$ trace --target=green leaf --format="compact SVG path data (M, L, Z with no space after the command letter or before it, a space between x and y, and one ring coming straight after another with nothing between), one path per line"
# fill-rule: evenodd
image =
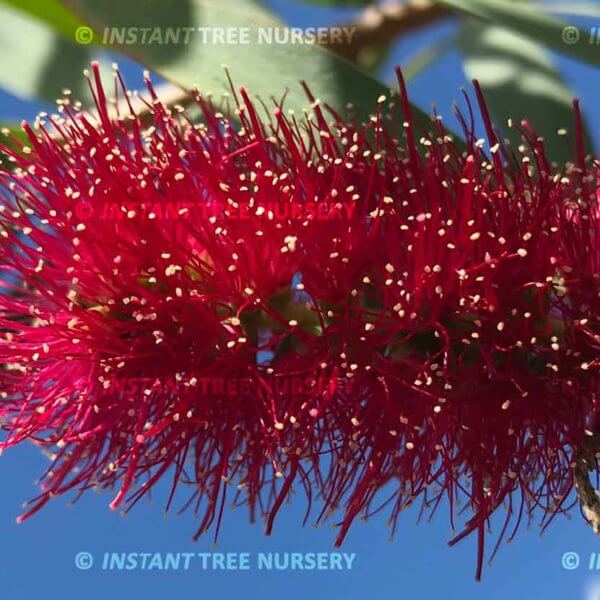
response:
M534 4L525 2L516 2L509 0L436 0L441 4L470 16L498 26L502 26L572 58L587 62L594 65L600 64L600 54L596 45L589 43L589 32L580 30L580 36L577 43L568 43L563 40L563 31L570 25L545 13Z
M72 41L75 39L75 33L78 28L85 25L79 19L58 0L0 0L0 4L4 4L17 9L22 12L34 17L52 28L57 32Z
M459 47L464 55L463 67L469 78L479 80L497 125L505 124L509 117L516 122L526 118L538 134L544 137L546 148L551 159L563 163L573 158L565 137L557 135L557 129L570 129L573 122L572 94L555 69L549 57L539 45L530 40L501 27L484 25L479 22L469 19L463 27L459 37ZM519 136L509 129L508 136L513 143L519 143ZM592 147L588 136L588 148Z
M391 55L392 45L390 44L384 44L386 45L374 46L369 46L361 50L357 57L357 64L359 68L370 74L374 77L376 77L383 66L389 59Z
M63 88L70 88L77 97L84 98L86 91L81 71L90 62L90 54L86 46L79 45L57 34L45 24L5 5L0 5L0 21L3 26L3 33L0 39L0 55L2 59L0 70L0 86L15 95L24 98L31 98L52 101L62 95Z
M18 125L14 123L4 123L0 122L0 142L5 146L16 150L18 147L14 141L15 139L21 142L25 142L27 138L22 128ZM11 168L12 163L6 160L6 154L0 150L0 161L4 161L4 166Z
M596 3L580 2L561 2L557 3L548 3L543 6L549 12L556 14L563 14L573 16L580 16L594 18L600 18L600 5Z
M106 25L164 28L172 22L172 14L178 15L177 26L201 27L208 32L207 40L199 33L191 35L187 44L172 45L170 52L166 45L136 43L112 47L132 56L167 80L186 89L196 85L202 90L217 93L230 89L222 64L229 66L234 82L238 85L244 85L253 93L260 96L266 101L275 93L279 100L286 91L285 108L299 112L308 107L308 101L298 81L306 81L316 97L328 102L337 110L344 111L347 103L352 103L358 116L365 118L375 110L377 98L389 91L383 84L321 47L303 44L260 43L258 27L265 33L277 27L282 35L289 30L268 11L252 0L199 0L174 2L166 8L163 2L136 0L116 4L111 0L63 0L104 37ZM212 32L223 28L248 29L249 44L220 43L211 38Z

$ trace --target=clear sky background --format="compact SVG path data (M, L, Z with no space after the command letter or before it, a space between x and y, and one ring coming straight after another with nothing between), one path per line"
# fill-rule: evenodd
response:
M265 538L261 524L249 525L245 509L227 510L216 550L209 536L195 542L191 541L197 524L192 514L163 516L165 484L152 503L142 502L125 518L107 509L112 495L89 493L71 509L66 498L58 499L22 526L15 523L22 502L36 494L34 480L48 462L35 447L26 446L7 452L0 460L0 600L32 600L39 597L57 600L144 598L150 600L225 598L312 600L339 598L346 600L439 598L456 599L571 599L600 600L600 571L587 570L591 552L600 553L600 537L595 537L576 510L570 520L559 516L542 538L534 523L530 529L523 527L513 544L504 544L491 566L486 566L482 584L474 581L476 551L474 538L469 538L451 550L446 544L451 535L445 509L441 509L432 522L417 524L418 508L406 511L400 518L397 538L390 543L384 515L365 523L358 521L351 530L342 551L357 553L351 571L202 571L195 562L188 571L166 572L106 572L96 567L104 552L332 552L335 532L330 525L301 527L303 505L299 502L281 511L273 535ZM460 99L459 87L466 84L458 55L446 54L409 86L414 101L427 110L433 102L450 123L452 102ZM599 70L555 56L562 73L582 101L597 149L600 145ZM309 26L333 23L352 14L306 6L286 0L270 0L272 5L291 25ZM429 33L404 36L383 74L385 81L391 77L392 64L404 64L423 43L431 43L453 25L444 25ZM43 107L0 93L0 120L30 118ZM93 555L97 565L86 571L76 569L75 556L83 550ZM566 552L577 552L582 559L578 570L565 570L560 562ZM129 79L135 82L140 77L129 68Z

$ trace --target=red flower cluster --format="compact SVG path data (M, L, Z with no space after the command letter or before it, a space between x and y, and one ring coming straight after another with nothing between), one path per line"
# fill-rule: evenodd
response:
M131 506L162 477L172 476L172 494L181 482L193 492L187 503L202 515L198 534L219 526L228 497L267 521L267 532L294 486L305 493L308 505L321 505L316 522L342 510L337 544L341 544L355 518L388 509L392 528L401 510L419 499L431 511L445 498L453 516L460 502L468 514L460 538L477 531L480 575L486 530L492 514L503 505L506 517L499 541L526 516L539 512L544 523L573 504L573 450L596 425L600 355L600 213L598 164L584 154L576 106L576 161L560 169L546 159L543 142L525 122L520 125L524 145L515 151L498 141L477 87L489 145L465 125L466 147L454 141L437 118L418 134L401 77L401 97L379 100L374 116L365 124L339 115L307 93L313 112L300 119L281 110L258 109L245 90L231 94L234 107L222 110L196 92L199 125L182 110L165 108L150 85L144 116L135 113L119 72L115 72L115 99L107 100L95 63L90 84L98 110L94 115L65 100L58 116L41 116L32 127L24 124L29 146L1 149L8 157L0 176L0 414L7 433L4 448L29 439L49 449L53 462L41 481L42 491L23 518L35 513L52 497L72 489L105 488L117 490L110 507Z

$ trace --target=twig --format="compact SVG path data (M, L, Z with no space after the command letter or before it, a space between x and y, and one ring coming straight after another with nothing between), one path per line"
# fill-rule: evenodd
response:
M362 50L368 47L381 47L390 43L403 33L428 26L450 14L446 8L430 0L410 0L406 3L370 6L361 14L355 22L345 23L343 27L355 29L350 43L340 41L332 42L326 47L330 50L352 62L357 62Z

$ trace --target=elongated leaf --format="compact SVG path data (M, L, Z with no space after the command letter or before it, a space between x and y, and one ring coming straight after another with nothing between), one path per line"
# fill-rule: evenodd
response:
M575 43L566 43L563 39L563 31L568 24L545 13L534 4L507 0L436 0L440 3L450 8L495 25L499 25L538 42L543 45L565 54L572 58L587 62L594 65L600 64L600 54L596 45L589 43L589 33L581 30L579 40Z
M564 162L573 157L564 138L557 134L557 130L571 128L573 121L572 94L555 69L549 57L539 45L504 28L486 25L470 19L463 27L459 39L459 46L464 55L463 65L468 77L478 79L497 123L504 124L509 117L518 122L523 119L528 120L539 134L544 137L549 156L554 160ZM507 130L508 137L515 141L519 140L514 133Z
M551 2L544 5L545 9L554 14L562 14L574 16L580 16L594 18L600 18L600 5L596 2L572 2L564 0L560 2Z
M12 122L0 122L0 141L7 146L14 147L14 143L12 142L12 138L15 138L20 141L24 142L27 138L25 133L19 124Z
M0 4L4 4L12 7L31 16L48 25L71 41L75 40L75 33L79 27L84 25L72 12L63 6L59 0L0 0Z
M64 88L70 88L78 97L84 97L85 89L81 71L90 60L90 53L86 46L77 44L56 33L48 26L6 5L0 5L0 20L4 30L0 38L0 54L2 61L0 68L0 86L20 97L53 101L60 96Z
M319 46L297 43L267 43L270 35L279 34L278 42L283 42L290 31L268 11L252 0L195 0L191 3L180 0L167 6L162 3L162 11L152 9L152 21L148 17L148 3L142 0L130 0L127 4L115 3L111 0L63 0L67 5L105 37L105 27L116 23L121 27L142 27L147 20L154 29L170 26L170 15L174 12L186 19L179 21L178 26L202 28L202 32L191 35L185 44L179 43L175 51L165 52L165 45L141 43L139 36L135 43L112 47L134 57L166 79L184 88L197 85L204 91L221 92L229 88L222 64L229 66L235 82L243 85L267 101L274 93L280 97L286 90L285 107L298 112L307 107L308 101L298 82L302 80L307 82L316 96L325 100L335 108L343 111L348 103L352 103L358 115L364 117L373 112L378 96L387 92L387 88L381 83ZM215 32L224 32L228 27L237 34L243 30L249 43L224 43L214 38ZM177 12L183 4L187 8L182 12Z
M379 72L383 66L389 59L391 55L392 47L391 43L383 46L373 47L373 46L365 48L357 57L357 64L359 68L377 78Z

